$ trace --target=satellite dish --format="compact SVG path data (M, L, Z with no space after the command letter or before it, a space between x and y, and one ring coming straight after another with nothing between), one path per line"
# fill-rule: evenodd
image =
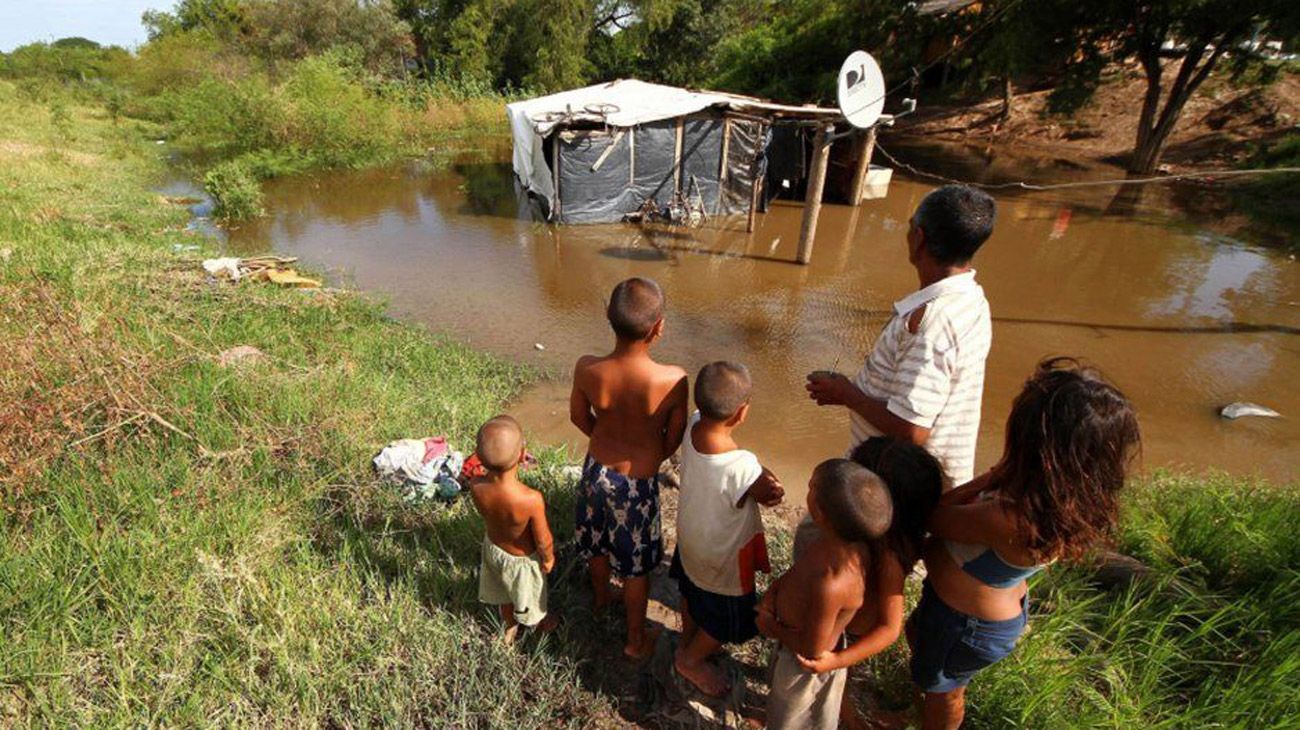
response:
M848 122L854 127L864 129L873 126L879 118L883 110L886 93L883 77L879 65L871 55L864 51L858 50L849 55L841 66L838 78L838 101L840 110Z

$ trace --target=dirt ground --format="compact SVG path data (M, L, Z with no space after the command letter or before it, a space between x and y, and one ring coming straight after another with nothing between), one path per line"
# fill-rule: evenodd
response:
M981 146L996 144L1001 149L1068 159L1084 164L1098 163L1123 165L1134 144L1138 118L1146 85L1141 69L1135 65L1114 68L1088 105L1068 118L1045 112L1051 88L1032 90L1016 88L1010 119L1001 120L1002 101L998 95L983 101L964 100L944 105L922 105L915 114L900 121L890 136L956 142ZM1259 143L1281 138L1300 129L1300 74L1284 74L1268 87L1233 86L1221 69L1187 102L1163 156L1164 169L1176 172L1234 167L1245 161ZM1166 89L1177 69L1172 63L1166 69Z

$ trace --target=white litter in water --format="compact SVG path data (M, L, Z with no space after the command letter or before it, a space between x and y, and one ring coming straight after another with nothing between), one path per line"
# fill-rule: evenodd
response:
M1246 402L1234 402L1223 407L1220 411L1220 415L1227 419L1235 419L1243 417L1252 416L1274 418L1280 418L1281 414L1274 410L1254 403Z
M541 351L546 350L545 346L541 343L535 343L534 346L536 350Z

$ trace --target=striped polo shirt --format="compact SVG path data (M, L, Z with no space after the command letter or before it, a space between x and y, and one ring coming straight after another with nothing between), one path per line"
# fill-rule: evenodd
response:
M888 411L916 426L931 429L926 448L940 460L953 487L972 480L987 355L991 345L991 315L982 287L975 280L974 270L944 278L894 303L894 315L878 338L861 371L855 376L854 384L869 397L885 402ZM854 446L881 432L858 414L851 413L851 433ZM924 304L925 309L915 334L908 331L909 316Z

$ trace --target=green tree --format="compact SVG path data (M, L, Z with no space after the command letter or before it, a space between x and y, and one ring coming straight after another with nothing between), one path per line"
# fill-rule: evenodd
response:
M462 82L556 90L587 82L601 70L592 60L607 39L635 27L658 28L671 21L678 7L693 0L396 0L397 13L411 25L420 58L429 73Z
M150 40L181 31L207 30L220 37L228 39L242 33L246 26L244 3L240 0L179 0L172 11L148 10L143 13L142 20Z
M719 88L752 93L792 102L831 101L835 94L835 77L844 58L853 50L862 49L873 53L888 73L905 69L913 63L919 43L899 41L907 38L914 27L908 5L888 0L764 0L753 12L764 18L762 22L723 41L716 51L720 70L712 83Z
M1054 96L1077 103L1089 98L1107 64L1137 61L1145 75L1146 89L1138 117L1136 138L1127 168L1133 173L1147 174L1157 169L1164 149L1186 104L1225 57L1258 32L1293 38L1300 23L1300 3L1290 0L1094 0L1085 3L1072 0L1043 0L1021 4L1014 0L988 0L986 11L1010 4L1021 5L1014 12L1030 15L1040 37L1072 50L1064 66L1065 80ZM1058 58L1041 55L1042 43L1031 43L1008 54L1007 69L1042 68L1056 63ZM1014 24L1004 32L1018 33Z
M393 4L387 0L246 0L241 12L247 22L240 43L252 54L268 60L298 59L339 47L352 49L369 71L398 73L414 49L409 26L396 15Z

